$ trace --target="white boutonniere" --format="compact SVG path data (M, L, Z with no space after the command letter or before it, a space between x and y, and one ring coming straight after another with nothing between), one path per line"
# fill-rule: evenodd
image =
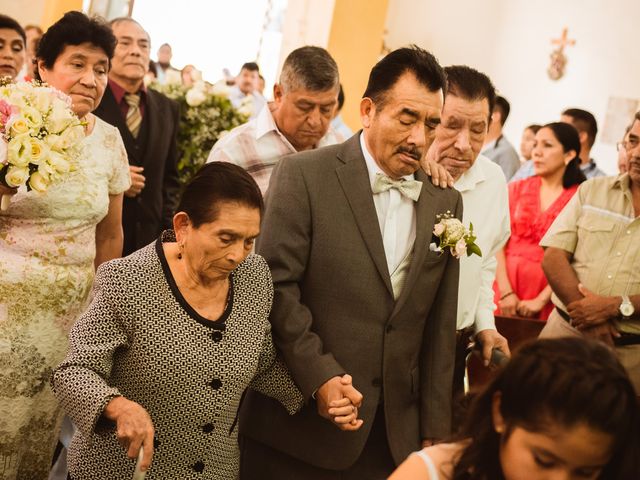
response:
M444 214L440 214L435 217L440 221L434 227L433 235L437 238L438 242L432 242L429 247L430 251L442 253L448 248L454 257L459 258L465 255L470 256L475 254L481 257L482 253L478 245L475 243L476 237L473 232L473 225L471 222L468 230L461 221L453 216L449 210Z

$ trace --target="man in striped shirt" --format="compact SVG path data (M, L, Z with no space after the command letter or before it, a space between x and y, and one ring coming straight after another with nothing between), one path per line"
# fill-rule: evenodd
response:
M261 110L256 118L234 129L215 144L206 162L219 161L227 161L243 167L255 179L263 194L266 193L272 171L281 157L293 153L338 143L338 139L329 128L336 107L339 90L339 78L337 64L327 51L318 47L306 46L294 50L285 60L279 82L274 87L274 102Z

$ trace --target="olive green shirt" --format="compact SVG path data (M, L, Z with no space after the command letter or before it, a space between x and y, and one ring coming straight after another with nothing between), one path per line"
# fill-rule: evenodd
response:
M640 294L640 217L635 217L628 173L615 177L600 177L591 179L581 184L577 192L558 216L539 244L543 247L555 247L573 254L572 265L580 282L588 289L599 295L608 296L635 295ZM619 321L616 327L622 332L640 334L640 321L635 316L633 320ZM556 306L566 311L566 308L554 293L551 299Z

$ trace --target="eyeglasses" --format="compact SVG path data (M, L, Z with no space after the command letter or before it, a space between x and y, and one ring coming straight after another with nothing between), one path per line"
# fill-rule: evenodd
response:
M618 150L623 149L629 151L627 150L632 150L639 146L640 144L640 138L634 136L625 141L616 143L616 146Z

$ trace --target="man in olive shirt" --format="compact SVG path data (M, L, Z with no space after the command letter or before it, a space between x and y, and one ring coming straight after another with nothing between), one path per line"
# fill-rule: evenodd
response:
M629 172L617 177L598 177L583 183L576 194L557 218L541 242L546 249L542 266L554 293L552 300L556 306L540 336L552 337L584 334L614 346L621 362L626 368L640 396L640 271L637 267L640 260L640 111L635 116L625 147L629 160Z

